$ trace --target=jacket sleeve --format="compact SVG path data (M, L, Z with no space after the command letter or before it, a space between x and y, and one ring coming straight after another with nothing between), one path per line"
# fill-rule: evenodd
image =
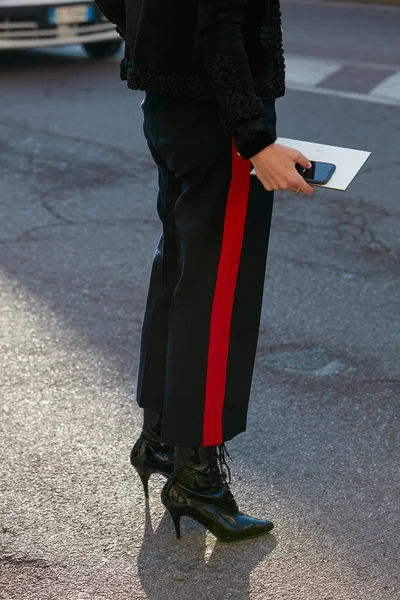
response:
M122 36L120 37L125 37L125 0L95 0L97 5L100 10L109 21L117 26L117 32Z
M222 120L234 138L236 148L241 156L247 160L275 141L275 137L268 125L262 101L256 94L243 37L242 28L247 0L199 0L198 25L194 40L197 52L199 52L220 106Z

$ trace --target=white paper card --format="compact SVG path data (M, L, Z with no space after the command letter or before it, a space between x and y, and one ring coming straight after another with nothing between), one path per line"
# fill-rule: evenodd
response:
M357 150L303 141L284 138L277 138L276 143L298 150L301 152L310 160L332 163L336 165L336 169L329 182L322 187L345 191L370 156L371 152Z

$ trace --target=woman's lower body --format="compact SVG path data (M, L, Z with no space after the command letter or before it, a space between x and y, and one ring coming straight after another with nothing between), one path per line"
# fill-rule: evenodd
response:
M219 447L246 429L247 412L259 329L273 198L250 173L251 163L241 158L234 149L231 137L221 124L217 104L182 98L178 99L155 93L147 93L142 105L144 116L144 132L152 155L159 169L159 190L157 207L163 230L154 258L142 331L137 397L138 405L145 409L144 433L132 452L132 462L146 482L146 474L157 471L171 476L163 492L163 500L177 524L180 516L176 498L183 489L192 491L196 498L185 496L186 513L209 527L207 508L200 514L193 514L193 507L205 493L215 496L218 488L224 498L218 500L220 506L232 514L238 511L233 499L227 496L227 485L221 471ZM243 522L244 515L240 515L239 534L216 529L214 533L221 539L234 539L256 535L272 528L262 521ZM273 100L264 102L272 129L276 119ZM203 503L210 508L209 495Z

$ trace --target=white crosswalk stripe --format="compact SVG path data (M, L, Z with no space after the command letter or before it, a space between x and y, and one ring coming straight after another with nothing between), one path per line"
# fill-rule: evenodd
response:
M390 76L387 78L372 90L371 90L370 94L377 97L381 96L388 98L392 98L400 103L400 71L399 71Z
M329 76L340 70L342 66L342 63L335 61L318 59L310 57L304 57L289 55L286 58L286 75L288 84L295 84L312 86L316 86Z
M382 81L367 93L360 93L340 87L341 88L324 87L324 81L336 73L340 73L341 69L347 65L357 66L363 69L369 68L379 71L379 65L373 65L331 60L305 56L286 55L286 71L287 89L312 92L319 94L389 105L400 106L400 70L388 75L388 67L381 67L382 73Z

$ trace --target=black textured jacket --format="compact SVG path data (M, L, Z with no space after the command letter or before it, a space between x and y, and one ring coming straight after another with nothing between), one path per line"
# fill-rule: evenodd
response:
M163 92L175 96L217 101L221 108L222 120L234 138L236 147L244 158L248 159L275 140L268 126L262 100L283 96L285 89L280 5L278 0L96 0L99 7L108 19L115 24L126 42L125 55L121 65L121 76L132 89Z

